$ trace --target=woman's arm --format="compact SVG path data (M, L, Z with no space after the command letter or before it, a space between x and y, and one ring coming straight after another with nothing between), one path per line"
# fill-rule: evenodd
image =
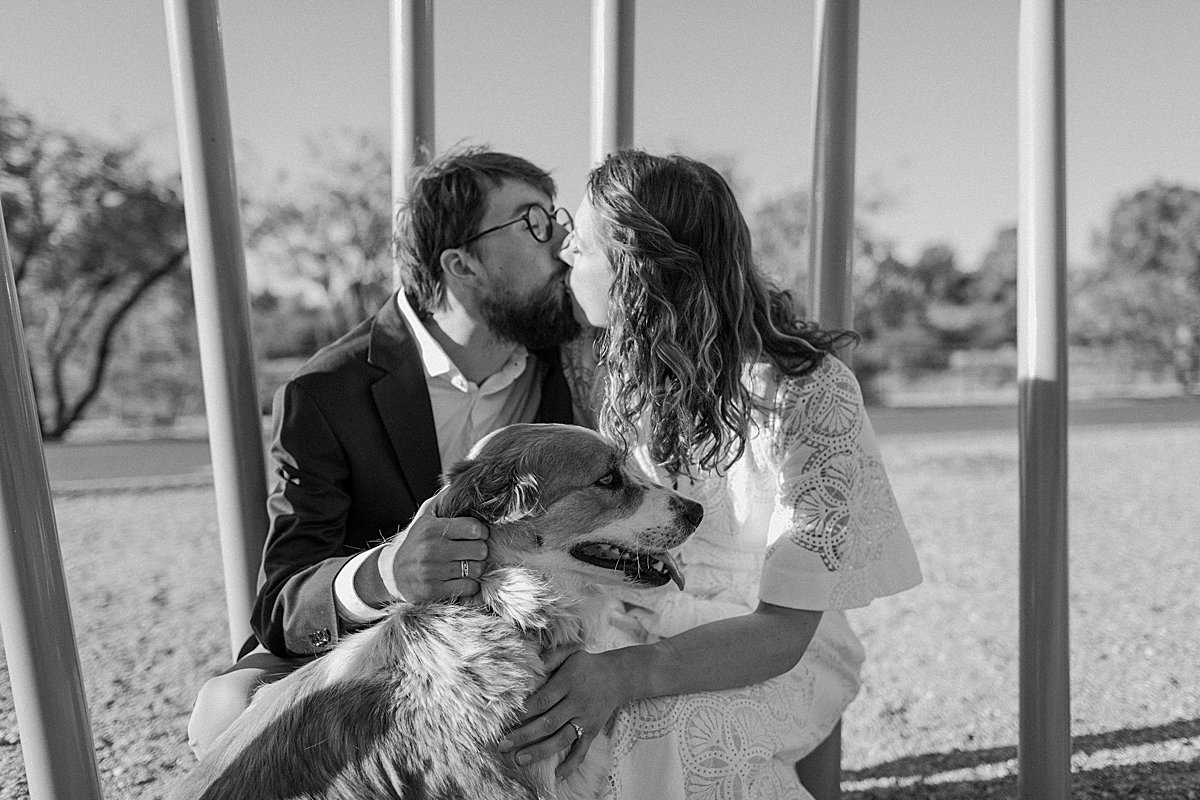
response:
M620 705L636 699L736 688L758 683L785 673L795 666L809 645L823 613L762 603L751 614L707 623L653 644L628 647L596 654L579 651L567 654L546 684L528 698L522 726L512 731L501 749L517 749L518 764L547 758L576 744L557 772L560 778L572 773L582 759L594 737ZM585 730L577 743L573 723Z

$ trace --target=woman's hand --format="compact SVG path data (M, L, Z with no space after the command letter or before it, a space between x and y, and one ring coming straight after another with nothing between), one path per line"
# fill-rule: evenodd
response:
M591 743L618 707L628 699L628 677L624 673L618 651L591 653L580 650L560 649L549 654L545 660L547 671L554 670L550 679L527 699L522 724L510 732L500 746L501 751L515 750L518 764L525 765L550 757L569 748L571 752L555 772L560 781L575 771L585 756Z
M522 723L499 745L502 751L516 750L518 764L526 765L571 748L570 753L555 773L562 780L579 766L592 741L619 706L634 699L728 689L759 683L789 671L800 660L819 624L823 612L789 608L761 602L753 613L706 623L653 644L630 646L600 653L557 651L544 660L550 679L527 699Z

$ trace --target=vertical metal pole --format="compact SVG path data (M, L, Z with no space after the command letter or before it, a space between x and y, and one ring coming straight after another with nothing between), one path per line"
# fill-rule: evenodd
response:
M249 623L267 526L265 473L261 416L257 396L229 112L217 0L164 0L179 141L192 277L194 287L205 398L224 571L231 649L235 654L250 633Z
M0 498L0 623L31 800L99 800L101 794L91 728L69 604L27 356L16 287L2 214L0 216L0 354Z
M606 155L631 146L633 139L634 54L635 14L634 0L592 0L591 91L591 157L594 164L602 161Z
M1019 702L1018 796L1026 800L1057 800L1070 797L1070 751L1067 499L1067 386L1065 316L1065 212L1063 0L1022 0L1020 8L1019 57L1020 69L1020 226L1018 284L1018 363L1020 459Z
M810 274L807 317L827 328L845 329L852 325L851 286L851 255L854 238L854 180L859 0L818 0L816 8L813 82L813 169L810 218Z
M391 0L390 10L392 156L392 207L394 232L396 214L407 194L407 177L411 168L427 162L434 148L433 0ZM399 288L400 280L398 266L393 273L393 284Z

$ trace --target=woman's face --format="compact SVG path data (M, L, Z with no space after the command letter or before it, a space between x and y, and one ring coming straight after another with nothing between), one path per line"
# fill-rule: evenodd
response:
M571 267L567 278L573 299L576 319L596 327L605 328L609 326L609 292L614 279L614 272L603 247L597 216L590 202L585 197L574 217L575 226L564 242L560 258Z

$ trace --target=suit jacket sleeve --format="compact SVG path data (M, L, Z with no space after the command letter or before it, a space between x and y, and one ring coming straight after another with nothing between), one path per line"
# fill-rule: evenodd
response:
M313 655L333 646L340 634L332 581L348 559L344 546L350 504L348 459L320 405L297 381L289 381L275 394L274 427L271 455L275 471L273 487L268 500L269 528L263 556L263 577L254 608L252 625L260 641L274 654L288 658Z

